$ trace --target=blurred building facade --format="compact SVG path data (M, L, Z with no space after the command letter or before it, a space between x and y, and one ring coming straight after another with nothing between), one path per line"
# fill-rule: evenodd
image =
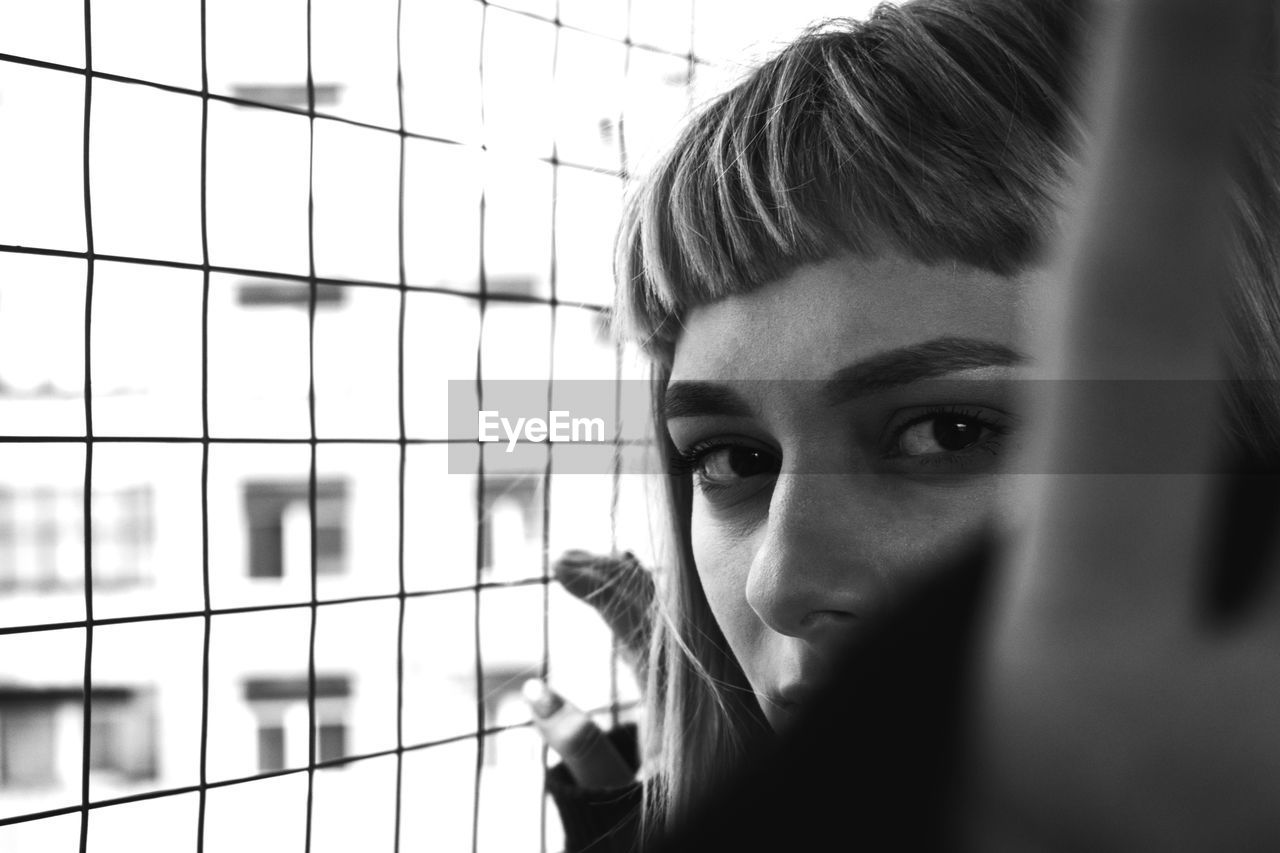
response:
M199 797L205 797L204 850L302 849L311 788L311 850L392 850L399 806L401 849L467 850L487 850L558 849L559 825L540 797L543 753L518 694L523 679L548 669L557 686L586 708L635 700L635 685L613 665L608 633L592 611L544 580L545 559L570 548L629 548L653 560L643 478L580 475L479 477L447 471L446 382L457 379L609 379L641 375L608 341L600 309L611 301L611 251L625 171L642 169L694 102L731 81L734 70L691 60L695 32L720 33L750 17L710 0L324 2L228 0L205 4L164 0L95 0L87 33L82 2L0 6L0 125L23 130L0 138L0 660L0 820L50 811L50 818L0 825L0 852L73 848L79 837L85 766L89 801L132 800L90 811L90 850L193 850ZM313 753L316 760L362 759L302 774ZM86 41L98 76L85 94ZM202 112L202 55L212 99Z
M365 442L368 409L354 406L351 425L341 420L351 397L396 401L398 370L354 369L341 353L374 351L387 344L368 316L387 300L381 288L331 286L316 292L315 339L341 341L330 363L317 346L317 420L335 440L316 445L313 483L307 390L308 356L309 286L230 278L209 292L208 388L234 388L241 430L213 433L206 466L201 438L183 431L115 434L111 427L173 421L185 393L168 394L153 370L129 373L136 384L93 382L95 431L88 506L93 536L85 537L85 442L8 442L0 446L0 613L4 626L31 626L0 640L0 815L59 809L81 801L86 563L92 572L93 635L89 796L95 801L197 784L202 713L206 568L210 610L206 773L211 783L306 766L308 759L312 561L316 579L315 700L316 761L379 753L396 748L400 543L400 447L394 439ZM417 444L406 447L404 500L406 608L403 659L404 744L462 738L449 778L475 780L475 731L528 720L517 694L524 679L543 671L545 617L556 621L555 676L596 704L609 703L609 642L591 613L575 602L557 601L559 612L544 617L543 561L546 484L540 476L488 476L482 496L477 477L447 473L443 445ZM505 812L518 799L525 807L491 824L492 850L540 836L536 770L542 758L536 737L526 728L486 738L481 796ZM0 422L48 432L84 418L83 384L30 373L22 386L0 371ZM569 547L608 547L609 477L581 476L554 489L554 512L597 522L591 537L576 523L556 528L552 554ZM57 317L68 311L65 295L17 274L0 280L0 313L16 301L44 303L21 316ZM586 308L581 326L558 342L557 359L613 367L613 352ZM405 803L431 803L430 812L470 815L474 783L443 785L430 796L401 784ZM328 777L353 776L341 801L348 816L394 798L394 785L368 786L349 768L320 771ZM120 329L164 320L134 301L94 305L93 323ZM275 801L254 824L252 849L296 835ZM313 836L312 849L349 849L360 833L358 820L349 829ZM423 831L440 843L454 826L453 850L469 847L470 819ZM39 323L4 328L10 346L25 349L46 332ZM454 377L427 366L417 375L434 384ZM343 400L321 421L326 391ZM95 354L129 341L95 340Z

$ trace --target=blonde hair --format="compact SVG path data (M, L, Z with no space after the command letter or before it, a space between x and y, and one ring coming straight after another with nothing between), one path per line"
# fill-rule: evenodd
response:
M1059 62L1070 27L1039 7L1070 8L1060 0L1026 3L979 0L917 0L901 6L881 5L867 21L833 20L810 31L695 116L668 154L631 190L615 255L617 327L659 361L669 360L684 312L695 306L754 289L799 267L846 251L869 257L890 249L923 262L957 260L1006 275L1037 261L1051 232L1077 134L1063 100L1074 86Z
M660 409L683 316L692 308L768 284L803 265L846 252L869 257L888 250L928 264L950 259L1006 275L1042 261L1061 213L1064 188L1084 131L1072 106L1077 89L1074 60L1085 32L1085 0L914 0L901 6L880 5L865 23L838 19L809 32L696 115L664 158L631 190L617 244L614 321L617 334L639 344L653 361L656 441L666 454L672 452ZM693 563L689 535L692 486L688 475L667 477L673 551L659 582L645 708L645 831L667 829L739 762L768 728L705 600ZM1274 287L1280 263L1272 234L1280 233L1274 115L1266 111L1256 144L1244 157L1252 171L1240 185L1237 216L1239 291L1230 359L1268 380L1280 380L1280 300ZM1280 403L1262 389L1231 395L1228 427L1256 455L1272 454L1280 443Z

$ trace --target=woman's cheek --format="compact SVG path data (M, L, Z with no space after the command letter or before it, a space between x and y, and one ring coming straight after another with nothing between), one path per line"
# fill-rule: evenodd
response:
M700 501L695 500L691 523L691 545L698 575L712 612L735 655L741 660L753 643L753 639L764 626L748 603L746 597L746 585L762 532L727 523L705 508Z
M935 489L921 489L914 497L883 508L876 545L886 587L899 594L933 573L937 568L950 566L982 532L991 530L1005 504L1000 500L1004 477L990 476Z

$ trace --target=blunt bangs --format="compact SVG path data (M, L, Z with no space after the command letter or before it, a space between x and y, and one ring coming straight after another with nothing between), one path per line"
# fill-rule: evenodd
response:
M1074 78L1063 65L1082 29L1070 1L1026 5L1020 0L915 0L900 7L883 5L866 21L834 20L810 31L696 114L666 157L630 190L617 245L615 324L622 337L638 342L649 355L669 364L685 312L694 307L755 289L804 265L847 252L867 257L889 251L927 263L952 260L1007 275L1038 261L1057 221L1070 155L1083 135L1067 109L1075 94Z

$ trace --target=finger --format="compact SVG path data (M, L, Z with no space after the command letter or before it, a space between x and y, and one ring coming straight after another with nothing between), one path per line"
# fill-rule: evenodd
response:
M1137 0L1122 5L1100 76L1096 152L1063 268L1062 340L1046 360L1051 378L1040 464L1055 475L1040 481L1036 542L1027 565L1060 595L1079 596L1089 608L1100 603L1129 612L1158 595L1189 599L1212 485L1202 475L1214 461L1222 330L1218 321L1221 292L1227 287L1226 172L1242 99L1252 19L1266 4L1249 0L1208 4L1194 0Z
M1067 331L1062 368L1072 378L1106 379L1217 378L1218 328L1207 322L1217 303L1216 289L1224 286L1226 174L1233 132L1245 102L1250 36L1267 5L1266 0L1224 0L1210 5L1199 0L1130 0L1120 5L1095 81L1096 143L1077 221L1075 250L1067 260Z
M649 610L654 594L653 578L630 552L619 555L596 555L586 551L574 550L563 555L553 566L554 576L571 594L594 607L601 615L621 642L631 650L643 650L647 643L649 624Z
M609 558L592 552L576 549L565 552L553 565L552 570L557 580L579 599L586 600L593 598L603 584L607 581L608 573L597 564L601 561Z
M635 773L596 724L578 708L553 691L541 680L531 679L524 683L523 694L532 711L535 725L549 747L558 752L579 787L591 790L605 790L626 786L635 780Z

